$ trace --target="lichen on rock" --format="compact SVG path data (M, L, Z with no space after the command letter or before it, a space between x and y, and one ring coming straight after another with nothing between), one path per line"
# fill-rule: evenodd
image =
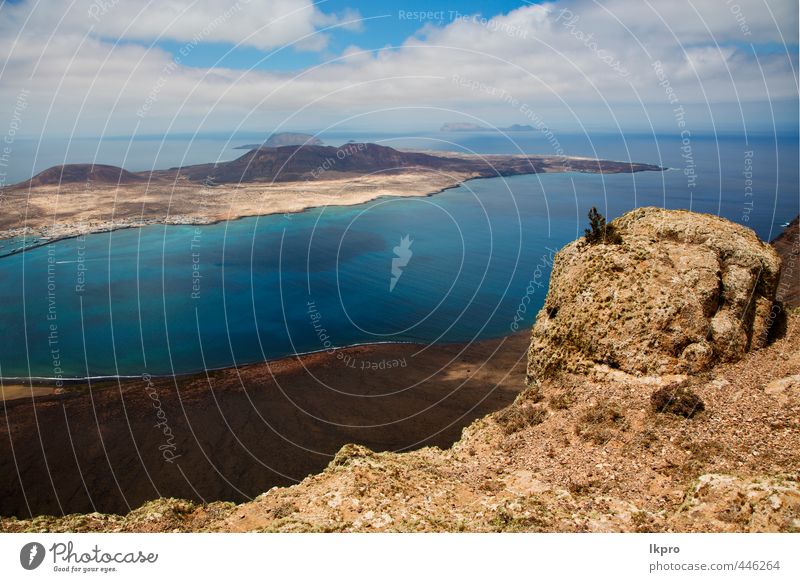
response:
M770 318L780 272L780 260L774 249L760 241L753 231L716 216L656 208L638 208L611 222L623 241L617 245L587 245L582 238L566 246L555 257L548 296L535 322L529 354L528 377L533 383L558 371L583 372L600 363L633 374L699 373L722 361L736 361L749 351L766 345Z

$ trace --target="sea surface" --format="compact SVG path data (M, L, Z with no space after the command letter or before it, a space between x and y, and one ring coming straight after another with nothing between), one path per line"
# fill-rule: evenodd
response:
M480 133L436 133L414 137L357 133L322 135L326 143L337 145L350 140L373 141L395 147L470 151L477 153L563 153L573 155L659 164L671 170L620 175L552 174L475 180L431 197L383 198L357 206L320 208L297 214L256 217L206 226L152 226L70 239L0 258L0 377L70 378L180 374L356 344L379 342L466 342L505 335L529 328L545 297L553 252L582 234L592 205L611 219L637 206L680 208L716 214L753 228L763 240L773 239L798 212L798 136L755 134L691 135L688 142L675 135L560 135L558 145L535 131L507 135ZM51 141L45 146L18 140L11 183L57 163L91 161L121 165L133 171L233 158L245 152L233 148L254 138L201 138Z

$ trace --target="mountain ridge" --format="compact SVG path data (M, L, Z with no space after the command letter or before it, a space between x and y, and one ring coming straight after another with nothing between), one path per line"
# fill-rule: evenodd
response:
M12 189L69 184L90 183L94 186L174 181L182 179L207 185L258 182L283 182L336 179L346 176L368 175L378 173L395 174L414 169L430 171L471 174L475 177L507 176L552 171L567 171L609 173L622 173L646 171L664 171L663 167L652 164L557 156L525 155L475 155L406 151L371 143L350 143L340 146L308 145L295 145L275 147L258 147L228 162L205 163L154 171L132 172L116 166L101 164L67 164L48 168L28 180L6 187Z

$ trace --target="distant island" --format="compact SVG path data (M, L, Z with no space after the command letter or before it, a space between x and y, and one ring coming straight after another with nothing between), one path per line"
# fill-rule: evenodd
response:
M21 183L3 188L0 192L10 208L24 208L25 213L7 212L0 214L0 240L11 240L7 245L0 245L0 254L9 254L54 240L90 233L155 224L204 224L250 216L297 212L319 206L360 204L382 196L427 196L456 186L470 179L542 173L576 172L609 174L664 170L658 165L551 155L480 155L449 152L427 152L398 150L372 143L348 143L338 147L318 145L260 146L231 161L200 164L154 171L132 172L116 166L93 164L69 164L52 167Z
M249 150L265 147L300 146L303 145L323 145L322 140L310 134L291 132L282 132L278 133L273 133L266 141L261 144L249 144L238 146L232 149Z
M440 129L441 132L492 132L496 131L501 132L514 132L533 131L536 129L529 125L514 124L507 127L490 127L468 122L449 122L442 125Z

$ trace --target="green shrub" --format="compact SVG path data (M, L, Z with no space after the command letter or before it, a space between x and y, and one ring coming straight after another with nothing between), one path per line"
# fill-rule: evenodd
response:
M614 226L606 223L606 219L597 211L596 207L592 207L588 214L590 228L585 229L585 239L586 243L591 245L600 243L607 244L619 244L623 241L621 237L614 227Z

